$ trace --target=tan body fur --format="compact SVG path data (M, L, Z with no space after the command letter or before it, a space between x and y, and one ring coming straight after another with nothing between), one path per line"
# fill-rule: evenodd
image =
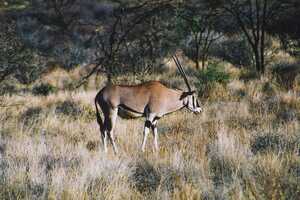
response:
M120 85L114 85L105 87L102 91L102 94L105 101L109 103L112 108L116 108L123 105L129 108L133 111L136 111L137 117L143 115L138 115L138 113L145 115L148 110L151 113L156 113L157 116L160 117L167 113L175 111L184 106L182 101L180 98L184 92L168 88L159 82L157 81L152 81L141 84L132 86ZM172 100L172 104L168 103Z

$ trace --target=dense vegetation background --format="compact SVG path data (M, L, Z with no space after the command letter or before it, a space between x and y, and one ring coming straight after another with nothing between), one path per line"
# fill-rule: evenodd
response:
M195 68L200 69L206 68L213 58L227 61L239 67L251 69L259 75L265 74L269 66L279 65L274 60L274 56L280 52L288 54L296 58L299 54L299 7L299 2L295 0L264 0L200 1L99 1L57 0L45 1L41 0L23 1L1 1L1 58L0 81L13 77L22 84L29 84L40 78L43 73L47 73L51 67L56 66L69 70L84 65L93 65L87 72L86 76L97 73L104 73L110 79L119 74L125 72L140 77L144 74L153 72L164 64L164 59L170 57L176 50L182 50L186 56L194 62Z
M297 199L300 195L300 61L300 2L296 0L155 0L151 1L137 0L27 0L0 0L0 199ZM143 120L118 120L116 135L121 155L115 157L111 151L106 156L102 151L93 103L96 92L108 82L127 84L135 84L150 80L159 80L169 87L185 89L184 83L170 57L175 53L179 56L190 81L201 99L204 111L199 118L183 111L169 116L159 121L160 151L155 153L149 144L147 152L143 154L138 151L141 144Z

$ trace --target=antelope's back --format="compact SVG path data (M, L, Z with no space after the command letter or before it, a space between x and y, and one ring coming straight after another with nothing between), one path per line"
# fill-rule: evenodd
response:
M134 85L109 85L103 88L101 91L103 97L110 105L114 107L123 106L128 108L137 112L144 113L145 107L150 104L159 104L163 100L166 95L167 97L171 90L159 82L157 81L152 81Z
M118 87L118 92L120 95L120 100L119 105L124 105L130 108L139 112L144 112L145 108L149 103L150 100L152 99L153 95L161 93L160 91L166 87L162 85L162 84L156 81L150 81L152 82L148 82L137 85L129 86L119 85Z

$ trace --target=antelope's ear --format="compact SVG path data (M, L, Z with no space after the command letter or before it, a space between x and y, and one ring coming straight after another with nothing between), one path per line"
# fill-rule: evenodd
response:
M180 98L180 100L181 100L190 95L192 95L196 92L194 91L189 91L187 92L183 92Z

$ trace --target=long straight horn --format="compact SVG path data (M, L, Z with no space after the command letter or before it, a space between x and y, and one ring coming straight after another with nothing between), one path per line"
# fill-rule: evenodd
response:
M188 82L186 74L181 65L176 55L172 56L173 59L176 64L177 67L185 82L187 86L189 91L192 91L190 86Z

